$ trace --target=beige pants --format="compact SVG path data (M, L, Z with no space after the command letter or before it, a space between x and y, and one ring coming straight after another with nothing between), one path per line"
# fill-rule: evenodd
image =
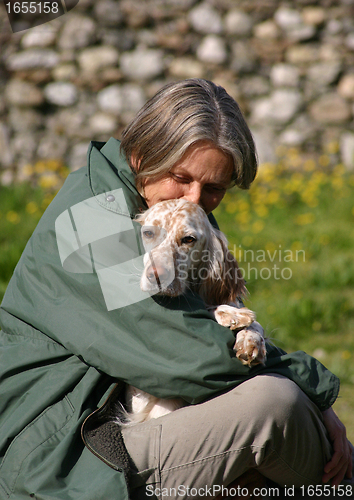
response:
M131 482L133 499L150 498L212 498L219 494L222 486L226 487L250 468L255 468L267 478L282 486L297 487L321 483L324 466L330 459L331 448L327 438L320 411L292 381L277 375L260 375L219 396L201 404L185 407L170 414L124 430L123 435L127 449L136 467Z

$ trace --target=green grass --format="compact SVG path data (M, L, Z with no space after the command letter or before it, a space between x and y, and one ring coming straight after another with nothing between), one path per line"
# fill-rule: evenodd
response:
M267 165L249 191L231 190L215 213L221 229L228 235L230 249L236 257L244 273L250 295L245 304L257 313L257 318L266 329L267 336L277 345L289 352L303 350L316 357L342 380L341 396L335 406L338 413L346 424L349 437L354 442L354 261L353 257L354 239L354 175L347 174L339 164L332 172L322 168L300 173L290 171L281 165Z
M308 162L302 174L286 168L281 164L264 166L250 191L230 190L215 214L221 228L227 235L230 243L230 250L234 253L245 273L250 294L245 304L257 313L257 317L274 343L287 351L304 350L316 357L341 379L342 385L341 396L335 404L335 409L347 427L349 439L354 443L354 261L353 257L354 237L354 175L346 174L342 167L338 166L330 171L323 167ZM0 300L17 262L25 245L52 196L42 189L34 189L23 184L12 188L0 187Z
M7 284L20 257L25 245L37 224L46 202L46 196L41 189L34 189L25 184L20 184L14 188L4 187L0 187L0 292L0 300L4 294Z

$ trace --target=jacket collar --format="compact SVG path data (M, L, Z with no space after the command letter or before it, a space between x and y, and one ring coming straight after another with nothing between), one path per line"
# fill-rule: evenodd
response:
M101 205L108 210L128 216L133 218L139 213L147 209L145 202L138 192L135 186L135 176L126 160L125 156L120 149L120 141L111 137L107 143L99 142L95 141L91 142L88 152L88 173L91 190L93 194ZM124 188L124 196L127 203L123 205L119 203L119 199L113 201L108 201L110 193L115 190L123 188Z

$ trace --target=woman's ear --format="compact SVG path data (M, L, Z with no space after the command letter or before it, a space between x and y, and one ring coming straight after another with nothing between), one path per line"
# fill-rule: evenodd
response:
M235 258L228 249L227 241L222 232L212 228L209 246L210 256L209 271L206 278L202 282L199 292L205 301L207 305L220 305L235 302L238 297L246 296L247 292L244 279Z

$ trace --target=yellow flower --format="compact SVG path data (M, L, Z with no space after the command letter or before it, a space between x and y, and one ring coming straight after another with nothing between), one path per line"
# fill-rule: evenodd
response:
M39 185L44 189L51 189L57 187L58 183L58 181L57 177L53 174L47 173L49 174L42 175L39 181Z
M344 183L342 178L340 177L332 177L331 182L332 186L337 189L339 189L343 187Z
M299 150L297 148L293 147L289 148L287 152L287 156L291 158L298 157L299 155Z
M294 220L294 222L298 225L307 225L313 223L315 219L315 217L313 213L304 213L306 214L301 214L296 216Z
M225 208L228 213L232 214L236 212L238 207L237 202L233 201L227 203Z
M9 222L14 224L18 224L20 221L20 217L18 213L12 210L7 212L6 217Z
M47 159L45 160L40 160L35 163L34 168L34 170L38 175L47 171L56 172L60 170L64 165L62 161L61 160L53 159Z
M267 242L265 245L265 250L271 253L275 251L276 249L275 244L272 242Z
M290 179L289 190L290 188L291 192L300 192L303 190L304 186L304 177L302 173L298 172L297 172L293 174Z
M267 199L267 192L268 192L264 187L260 187L255 191L253 192L251 197L252 199L252 204L265 204Z
M236 215L236 221L241 224L248 224L250 220L250 216L249 212L241 212Z
M275 173L275 165L272 163L268 162L260 165L258 173L258 178L266 182L270 182L274 179Z
M267 216L269 212L268 208L265 205L261 204L263 205L256 204L255 207L255 211L258 216L263 218Z
M326 180L326 175L324 174L325 173L320 171L316 171L312 174L311 178L311 182L317 185L323 184Z
M250 210L250 206L248 202L242 199L240 199L237 204L236 204L239 211L248 212Z
M223 199L223 204L227 204L228 202L232 201L233 197L233 193L232 193L228 191L225 194L225 195Z
M304 170L308 172L311 172L315 170L316 166L316 162L312 159L309 159L304 162Z
M280 195L279 191L277 191L273 189L268 193L267 200L269 204L275 204L278 202Z
M320 166L325 167L329 165L330 163L330 157L327 155L321 155L318 161Z
M291 249L294 253L295 252L299 250L302 250L303 248L303 243L299 241L294 241L291 247Z
M42 174L47 170L46 163L44 161L40 160L41 161L37 161L34 166L34 172L37 174Z
M326 143L325 149L328 154L335 154L339 152L339 145L338 141L332 141L327 144Z
M37 212L38 210L38 205L34 202L30 202L26 205L26 209L27 213L31 214L31 215Z
M46 161L47 170L54 171L54 172L60 170L60 169L63 165L61 161L53 159L50 159Z
M346 360L350 359L352 355L350 351L346 350L344 351L343 351L341 355L342 359Z
M346 170L343 164L341 162L334 167L333 172L336 175L344 175L346 171Z
M33 175L34 171L33 166L29 164L26 164L22 169L22 173L27 177Z
M261 220L254 222L252 226L252 229L254 233L258 233L260 232L264 229L264 225L263 221L259 221Z
M293 292L292 297L293 299L297 300L297 301L302 299L303 295L303 292L301 290L297 290Z
M315 193L317 190L316 186L314 189L309 185L306 190L305 190L301 193L301 197L304 202L310 207L312 208L317 206L318 204L318 200L315 196Z

